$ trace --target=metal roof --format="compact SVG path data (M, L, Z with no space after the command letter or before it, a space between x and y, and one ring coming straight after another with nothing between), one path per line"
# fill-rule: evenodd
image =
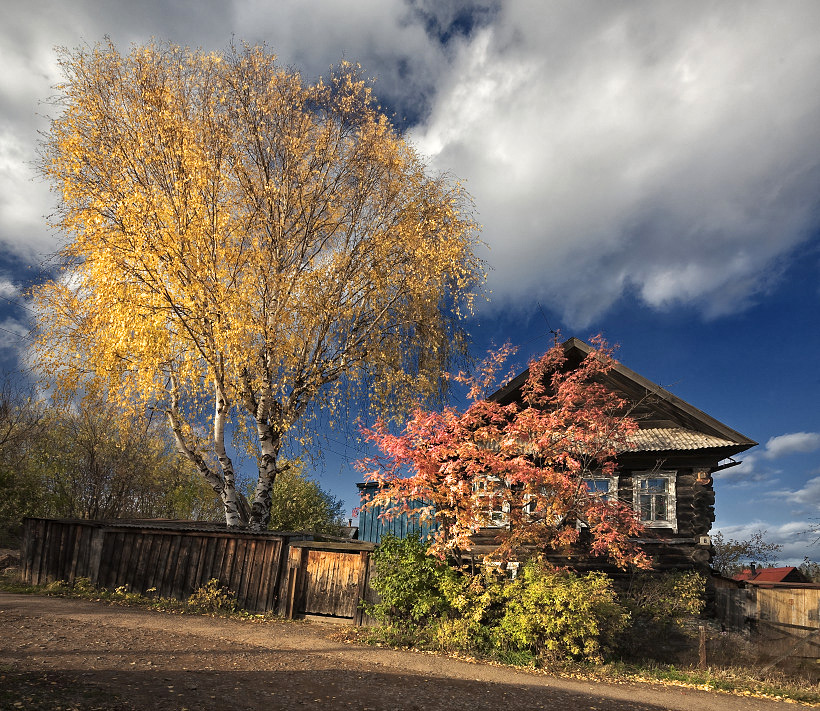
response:
M701 449L729 447L735 446L736 442L711 435L682 428L650 428L638 430L630 439L635 451L695 450Z

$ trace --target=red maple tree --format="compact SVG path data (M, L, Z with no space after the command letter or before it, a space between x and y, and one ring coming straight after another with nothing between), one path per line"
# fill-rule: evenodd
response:
M585 531L583 545L590 555L604 557L619 566L648 567L648 559L632 539L644 530L631 507L589 488L584 479L606 480L615 473L617 453L630 448L629 437L638 427L629 415L630 404L604 385L601 378L613 367L612 349L600 338L593 339L595 349L575 367L569 367L564 349L558 344L529 364L529 374L519 400L504 405L485 396L504 360L513 350L509 345L490 355L473 377L460 374L456 379L468 386L471 403L463 412L450 406L439 412L416 410L399 435L392 434L382 420L362 432L383 454L358 462L367 479L380 485L367 506L381 506L387 517L407 514L434 525L430 551L438 556L469 551L477 529L499 524L495 557L509 561L525 551L565 552L578 547L581 531Z

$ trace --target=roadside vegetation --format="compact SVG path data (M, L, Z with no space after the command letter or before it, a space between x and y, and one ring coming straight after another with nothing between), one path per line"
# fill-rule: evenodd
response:
M381 599L366 608L378 625L355 632L358 641L394 647L420 649L492 662L526 667L554 674L603 680L647 681L820 704L820 685L811 676L778 671L757 672L763 665L755 646L742 635L728 632L700 617L705 607L705 578L696 572L653 574L637 572L616 581L601 573L580 574L533 560L523 565L515 577L490 566L474 574L456 569L426 553L426 546L417 536L401 540L387 536L374 553L376 573L372 582ZM708 628L707 668L698 668L698 639L700 625Z

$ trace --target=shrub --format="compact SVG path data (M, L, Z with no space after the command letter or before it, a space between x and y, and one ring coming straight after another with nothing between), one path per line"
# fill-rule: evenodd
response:
M502 574L490 567L476 575L451 575L442 580L441 590L445 598L448 615L439 622L436 628L436 642L439 649L446 651L457 651L491 655L495 652L494 629L503 610L503 598L506 581Z
M380 597L378 602L367 605L367 612L388 628L392 628L397 637L408 635L414 637L429 627L434 626L436 621L447 612L448 604L442 588L447 580L456 575L447 565L427 554L425 546L418 533L403 539L387 534L373 552L375 574L371 584Z
M628 589L622 600L636 618L647 620L664 625L669 624L681 626L686 618L700 614L705 604L705 579L703 575L694 571L659 573L640 573L633 576Z
M504 611L494 631L496 645L501 649L521 652L528 651L536 658L567 658L585 660L600 660L605 652L612 648L616 635L626 627L629 615L618 601L610 579L602 573L590 573L582 576L565 570L554 569L542 563L531 561L525 565L521 574L504 586Z
M188 607L200 612L215 614L230 614L236 612L237 606L234 593L221 586L218 579L212 579L195 591L188 599L187 603Z
M629 611L633 619L631 627L619 640L619 651L624 657L639 660L659 660L685 662L695 628L686 624L692 617L701 614L705 604L705 577L694 571L664 573L642 573L634 575L627 590L621 595L621 602Z

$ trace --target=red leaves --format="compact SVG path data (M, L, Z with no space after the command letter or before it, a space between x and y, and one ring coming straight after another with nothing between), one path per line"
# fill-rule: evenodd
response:
M522 548L566 552L578 543L580 527L589 530L588 553L604 557L621 566L647 567L646 557L630 539L642 529L630 507L603 499L582 484L584 477L611 477L615 472L617 452L629 448L628 438L638 427L628 416L630 404L602 385L600 379L613 365L611 351L599 337L595 349L574 368L568 364L563 346L557 345L529 365L529 376L516 402L506 405L482 398L512 348L508 345L489 357L477 376L458 375L458 380L468 385L472 403L463 413L449 407L438 413L417 410L400 435L391 434L383 421L362 432L384 454L358 463L368 480L381 484L374 501L394 515L415 513L409 502L422 500L428 505L419 515L435 517L438 528L430 550L440 555L456 550L465 551L472 547L471 537L480 528L505 523L499 529L497 556L506 558L522 554Z

